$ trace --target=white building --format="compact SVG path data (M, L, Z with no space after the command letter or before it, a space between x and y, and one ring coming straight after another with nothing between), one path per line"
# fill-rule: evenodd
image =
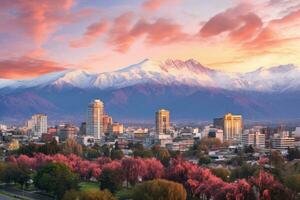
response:
M272 138L271 142L272 140L272 148L277 149L283 149L294 148L295 144L295 138L293 137L289 137L285 134L278 134L280 135L276 135Z
M27 128L32 132L34 136L41 137L43 133L47 133L47 127L48 129L47 122L47 115L43 114L35 114L37 115L33 115L30 120L27 121Z
M242 136L242 145L245 146L250 146L250 145L254 147L261 148L265 148L265 135L260 133L260 131L253 129L249 129L251 130L245 130Z
M103 102L98 99L96 99L90 103L88 107L87 118L86 131L88 136L93 136L96 140L100 140L103 135L104 137L103 126L103 119L102 121L104 110L104 106Z

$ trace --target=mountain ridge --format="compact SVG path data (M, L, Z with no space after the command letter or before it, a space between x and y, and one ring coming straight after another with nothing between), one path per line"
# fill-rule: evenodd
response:
M167 59L165 62L146 59L141 62L129 66L112 72L92 73L84 70L72 69L46 74L32 79L20 80L14 80L0 79L0 88L20 88L43 87L50 85L59 87L60 88L66 85L84 89L91 88L105 89L118 88L122 88L139 84L152 83L166 85L186 85L200 87L217 88L229 90L249 90L270 92L282 91L296 89L300 86L300 68L292 64L281 65L268 68L262 67L250 72L244 73L225 72L220 70L216 70L205 66L193 59L183 61L176 59Z

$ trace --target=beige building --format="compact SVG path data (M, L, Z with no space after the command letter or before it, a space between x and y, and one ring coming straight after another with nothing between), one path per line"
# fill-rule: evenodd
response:
M113 121L111 116L107 115L103 115L103 120L102 118L103 122L103 130L104 134L109 134L111 132Z
M160 109L160 110L156 112L156 133L157 135L164 134L168 134L170 129L170 115L169 111L164 109Z
M98 99L96 99L91 102L88 107L87 118L86 131L88 136L93 136L94 138L99 140L103 135L104 137L103 126L103 120L104 106L103 102Z
M116 122L114 122L111 127L112 133L115 135L123 134L124 132L124 128L123 124Z
M220 128L223 129L224 133L224 141L228 141L232 142L236 141L240 141L243 129L243 123L242 116L240 115L234 115L230 113L228 113L222 118L218 118L214 120L214 125L216 128Z

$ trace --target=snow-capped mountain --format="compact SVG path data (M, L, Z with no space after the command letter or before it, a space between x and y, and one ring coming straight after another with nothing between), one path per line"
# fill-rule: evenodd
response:
M169 59L163 62L147 60L141 62L116 71L103 73L95 73L79 70L68 70L46 74L36 78L24 80L10 80L0 79L0 120L20 122L20 119L26 119L33 113L45 113L49 115L49 119L68 121L83 121L86 115L86 107L92 99L99 98L104 101L106 111L118 120L130 119L135 120L148 119L153 120L153 113L158 109L163 107L172 110L172 118L194 120L202 119L207 120L220 116L227 112L239 113L248 119L281 119L300 118L300 70L297 66L290 64L266 68L262 67L254 71L246 73L230 73L209 68L192 59L185 61Z
M92 73L80 70L68 70L46 74L39 77L27 80L0 80L0 89L5 87L14 88L26 88L52 86L63 87L66 85L84 89L90 88L105 89L113 89L122 88L139 84L152 83L163 85L186 85L195 87L214 88L229 90L277 91L278 92L288 90L297 90L300 85L300 69L294 65L284 65L268 68L260 68L252 72L246 73L230 73L211 69L202 65L197 61L192 59L185 61L168 59L164 62L154 61L146 59L144 61L116 71L103 73Z

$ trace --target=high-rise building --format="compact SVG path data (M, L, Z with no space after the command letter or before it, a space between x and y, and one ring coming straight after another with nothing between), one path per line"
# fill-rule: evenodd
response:
M169 111L164 109L160 109L160 110L156 112L156 135L165 134L169 133L170 127L170 115Z
M103 130L103 118L104 106L103 102L98 99L95 99L89 104L88 109L87 116L87 120L86 129L87 135L92 136L96 139L100 139L102 138L100 137L104 135Z
M34 136L36 136L41 137L43 133L47 133L47 115L43 114L36 114L32 116L30 120L27 121L27 128L30 129Z
M105 114L104 116L103 114L103 120L102 118L103 122L103 130L104 134L109 134L111 132L112 126L113 121L111 116Z
M218 118L214 119L214 125L216 128L220 128L223 129L224 133L224 140L232 142L236 141L240 141L241 139L242 132L243 128L243 124L242 117L241 115L232 115L231 113L227 113L223 118Z

